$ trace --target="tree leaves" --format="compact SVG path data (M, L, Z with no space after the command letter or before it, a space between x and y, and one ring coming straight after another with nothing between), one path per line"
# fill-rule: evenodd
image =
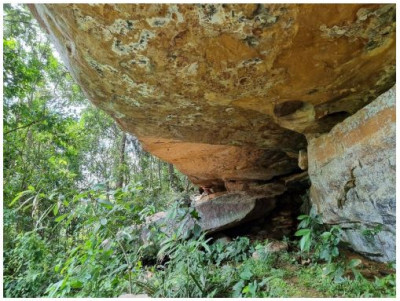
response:
M11 207L20 199L24 196L27 195L32 194L32 190L28 190L24 191L17 193L16 197L10 202L9 207Z
M5 212L4 233L5 275L9 281L4 285L8 293L15 297L31 296L83 296L91 294L98 296L115 296L116 288L127 287L132 273L132 263L139 251L139 229L121 231L140 223L140 212L150 214L164 210L168 206L172 196L168 183L168 164L158 161L142 150L137 139L127 136L127 166L123 168L126 178L126 187L115 190L115 179L119 172L117 147L122 133L112 118L102 111L89 104L81 90L54 53L49 41L25 6L5 4L5 19L13 22L5 22L3 39L4 85L3 103L4 119L4 204ZM111 237L113 242L110 248L99 248L101 242ZM164 251L171 252L177 245L177 237ZM204 254L209 252L208 244L193 246L200 248ZM182 210L177 207L176 216L180 216ZM116 271L112 278L107 275L112 270ZM129 268L116 269L125 263ZM200 230L196 228L196 233L200 236ZM26 236L31 240L28 244Z
M358 266L362 263L361 259L357 259L357 258L355 259L351 259L349 263L348 262L348 267L350 268L354 268Z
M300 240L300 247L301 251L309 251L311 246L311 233L306 233L308 234L303 235L301 239Z

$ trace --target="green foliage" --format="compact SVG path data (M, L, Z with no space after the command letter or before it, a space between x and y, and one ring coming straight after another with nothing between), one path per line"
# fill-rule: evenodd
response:
M319 233L318 233L322 225L322 221L320 217L316 214L315 210L311 210L310 215L300 215L297 219L301 221L298 225L298 230L294 235L301 237L299 242L300 250L303 252L310 252L312 245L314 245Z
M313 251L313 255L312 258L324 260L329 263L335 258L339 256L339 250L338 246L341 240L342 230L337 226L332 226L328 231L324 231L325 226L323 225L321 217L312 209L309 215L300 215L297 219L301 221L298 226L298 230L294 235L300 237L299 245L301 252L308 252Z
M374 237L379 233L382 231L382 225L380 224L378 225L377 225L371 229L364 229L361 234L369 240L374 240Z
M54 255L48 244L34 231L19 234L14 240L15 244L15 248L5 250L5 257L9 259L4 266L4 294L7 296L29 297L33 291L36 296L43 296L46 288L46 283L50 282L56 278L52 270L51 261Z
M176 194L171 188L168 165L144 152L134 137L127 136L122 160L120 156L122 132L108 115L90 105L55 53L48 38L41 30L26 7L20 5L4 4L3 71L4 181L3 193L4 207L4 289L6 297L71 296L90 296L97 290L98 296L113 296L128 287L130 274L127 261L136 266L136 256L142 256L143 250L138 251L138 240L133 227L142 221L139 213L153 208L153 212L162 210L171 203ZM35 248L43 247L42 253L52 255L29 257L29 262L22 264L20 255L29 253L27 238L38 243ZM104 250L100 247L108 239L110 249ZM176 174L179 179L186 180L182 175ZM122 183L117 187L117 181L122 178ZM115 272L113 277L107 276Z
M319 244L316 249L318 255L320 259L324 260L329 263L335 258L339 256L339 250L338 246L340 242L341 238L341 228L337 226L332 226L329 230L324 232L320 235L320 239Z
M219 242L216 243L211 246L212 252L212 261L216 263L218 266L226 262L233 262L238 263L243 261L250 257L255 248L250 245L250 240L245 237L239 237L233 241L226 244Z
M233 287L233 293L232 297L280 297L285 295L285 289L286 283L282 278L284 277L285 271L273 268L274 260L276 260L276 256L270 256L262 260L258 260L250 259L246 260L240 268L239 279Z
M347 276L343 276L344 271L348 269L351 265L340 265L340 269L337 267L328 267L333 264L326 265L313 265L307 268L300 269L296 273L301 285L317 291L324 296L347 297L394 297L396 294L396 285L395 281L396 275L392 274L382 278L376 278L372 281L368 280L363 277L356 277L353 279ZM334 271L331 273L328 271Z

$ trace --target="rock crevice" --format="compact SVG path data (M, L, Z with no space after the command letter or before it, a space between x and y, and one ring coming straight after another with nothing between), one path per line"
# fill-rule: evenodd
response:
M382 261L395 260L395 226L396 222L395 213L396 204L395 171L395 123L394 119L396 94L394 87L380 96L373 102L333 128L331 132L309 141L308 151L309 155L309 174L312 185L310 190L311 200L321 214L324 222L328 224L340 224L345 230L345 238L354 249L374 259Z

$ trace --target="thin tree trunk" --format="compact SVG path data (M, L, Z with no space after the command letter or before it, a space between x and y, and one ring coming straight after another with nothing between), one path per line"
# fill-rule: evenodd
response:
M168 166L169 180L170 184L170 188L175 191L177 187L176 186L176 177L174 172L174 168L173 164L169 163Z
M120 147L119 165L118 170L118 178L116 186L116 188L122 188L124 183L124 176L125 156L125 150L127 137L125 132L123 132Z
M150 165L149 163L150 175L150 188L154 187L153 186L153 157L150 155L149 161Z
M158 159L158 174L160 186L160 191L162 191L162 185L161 170L161 161L162 160Z

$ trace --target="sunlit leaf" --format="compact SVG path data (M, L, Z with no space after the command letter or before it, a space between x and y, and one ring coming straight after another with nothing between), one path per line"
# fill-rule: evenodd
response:
M69 214L67 213L65 214L64 214L60 216L55 219L55 222L60 222L66 218Z
M302 236L307 235L311 233L311 229L301 229L295 232L295 236Z
M59 203L58 202L54 204L53 211L54 216L56 216L58 214L59 208Z

